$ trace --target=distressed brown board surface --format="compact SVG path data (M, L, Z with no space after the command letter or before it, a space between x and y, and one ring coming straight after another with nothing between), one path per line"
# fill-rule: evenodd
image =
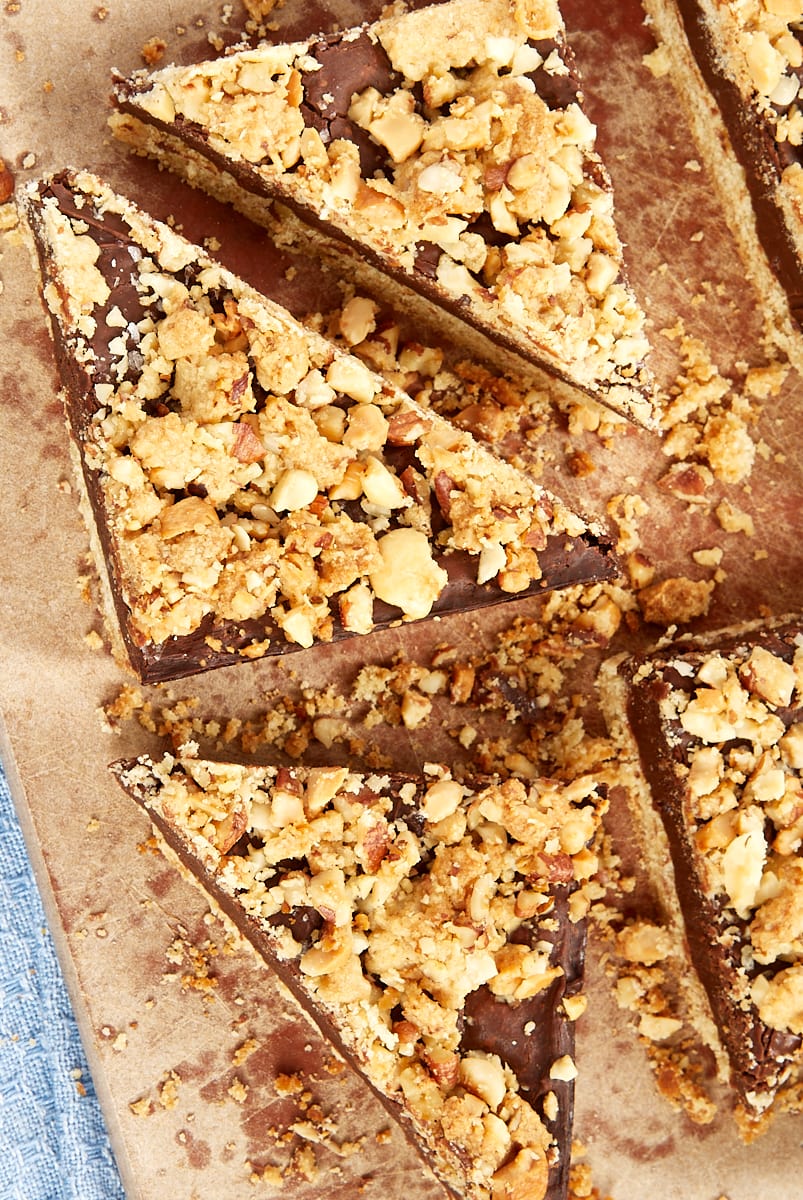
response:
M367 1196L434 1198L442 1194L359 1081L340 1066L267 974L207 920L204 902L146 844L148 825L112 782L105 766L115 757L163 747L163 737L124 720L112 734L100 712L126 682L108 654L84 636L102 628L87 595L92 578L71 475L51 348L28 248L11 234L1 242L0 445L3 509L0 531L0 689L5 728L3 752L128 1193L133 1198L279 1195L269 1180L254 1188L250 1169L297 1159L282 1196ZM601 8L571 0L563 6L616 194L632 275L653 319L659 372L666 383L674 377L676 344L658 333L678 321L703 341L722 373L767 362L756 301L747 289L704 169L700 170L669 80L652 78L640 58L653 47L638 4L627 0ZM223 6L81 1L59 5L21 0L0 12L0 150L19 181L66 164L89 167L161 217L173 214L192 237L216 236L230 265L283 299L285 262L262 233L230 225L226 211L183 189L146 163L127 159L105 129L109 70L139 67L142 42L156 34L167 43L166 57L187 60L209 51L207 33L227 32ZM643 552L667 575L712 575L690 560L690 551L723 543L723 574L704 624L710 626L800 606L801 382L790 376L781 392L764 403L753 437L765 446L746 485L715 485L711 503L687 507L655 487L668 464L656 437L639 431L620 432L607 443L570 433L558 415L544 434L544 481L600 517L614 494L642 495L650 511L639 523ZM659 1097L630 1017L617 1009L594 948L587 1013L578 1026L577 1136L585 1143L597 1186L616 1200L738 1200L798 1194L799 1118L780 1118L764 1138L745 1148L726 1119L696 1127ZM513 615L534 615L523 601L479 618L451 618L434 627L393 630L353 643L224 671L145 693L157 706L192 698L203 716L243 717L269 709L273 697L303 683L315 694L334 682L344 688L365 661L386 664L399 654L424 663L436 643L488 648ZM316 1147L316 1178L298 1134L282 1138L308 1101L275 1092L276 1074L300 1071L315 1102L336 1121L329 1145ZM453 713L441 703L441 728L377 733L401 769L454 750ZM367 14L367 6L287 2L276 20L294 34ZM753 517L755 536L724 535L712 509L723 496ZM567 455L579 448L594 458L594 474L576 479L567 468ZM661 630L643 627L630 636L620 631L615 649L655 638ZM317 273L302 312L329 302ZM238 1065L236 1049L253 1037L259 1049ZM244 1100L229 1090L237 1078L248 1085Z

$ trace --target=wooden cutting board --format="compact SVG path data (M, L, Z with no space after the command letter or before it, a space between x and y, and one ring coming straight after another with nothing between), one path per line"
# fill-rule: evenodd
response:
M49 337L27 244L13 230L0 240L0 397L0 495L0 699L4 720L2 751L128 1194L134 1200L224 1196L435 1198L443 1194L359 1080L340 1064L274 981L210 919L202 900L148 844L149 825L112 782L106 764L117 757L165 747L157 716L165 707L207 721L281 714L286 694L302 704L332 688L343 696L363 663L387 665L399 656L427 664L436 644L489 648L514 616L535 616L524 602L485 614L378 634L355 645L323 648L139 692L139 719L106 712L128 680L112 660L93 602L93 576L71 474ZM676 343L658 333L681 319L723 372L766 361L756 306L746 287L705 171L699 169L669 81L652 78L640 58L653 47L637 2L598 7L572 0L563 5L586 82L587 99L612 174L633 277L652 318L663 382L674 378ZM19 181L66 164L89 167L161 217L173 215L192 238L217 237L225 259L258 285L285 286L267 239L176 184L112 144L105 127L109 70L141 66L140 48L153 35L166 41L166 60L208 53L208 35L226 34L244 14L209 4L58 4L21 0L0 15L0 72L5 82L0 113L0 150ZM690 552L723 543L722 572L706 624L712 626L800 604L801 380L790 378L780 394L765 403L755 434L764 447L747 486L717 486L712 492L753 516L755 536L724 535L710 505L686 506L655 486L668 464L656 437L631 429L603 444L592 435L571 434L556 414L543 434L544 479L598 516L616 494L642 496L650 508L639 524L644 546L663 575L711 576L690 558ZM589 1009L578 1028L577 1130L598 1187L618 1200L735 1200L799 1195L799 1119L781 1118L763 1139L744 1147L725 1118L697 1127L660 1097L630 1018L615 1007L601 947L594 939L589 968ZM453 715L443 704L420 731L354 726L368 748L376 742L403 768L454 750ZM366 6L288 1L276 18L290 31L353 20ZM594 458L594 474L577 477L567 469L567 456L579 448Z

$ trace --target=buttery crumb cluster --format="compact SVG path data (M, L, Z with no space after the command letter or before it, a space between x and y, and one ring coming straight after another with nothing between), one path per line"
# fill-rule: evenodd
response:
M238 160L401 270L424 272L449 296L518 341L533 342L548 359L585 387L628 390L639 384L648 347L642 313L622 273L622 246L614 224L611 184L594 147L595 129L582 110L565 48L560 13L554 0L514 4L506 0L453 0L408 13L401 7L372 26L348 31L342 38L344 72L362 40L381 61L388 79L335 96L336 84L318 98L317 72L326 71L328 51L315 42L253 48L188 68L166 68L136 87L136 105L168 129L187 122L202 129L211 149ZM112 119L117 135L132 142L147 136L129 113Z
M142 316L137 322L124 318L97 263L100 249L87 224L44 202L49 237L61 264L61 280L46 289L47 302L77 331L79 349L95 379L97 407L86 434L86 460L99 474L136 635L154 643L196 630L209 612L222 621L241 622L269 615L284 638L304 647L331 638L336 620L349 632L364 633L373 627L375 598L413 619L427 616L448 581L444 555L461 552L473 557L473 579L516 594L541 577L538 555L552 534L580 535L586 524L531 481L481 448L469 437L389 385L356 358L340 353L196 252L184 239L132 212L124 213L138 250L131 272ZM108 364L93 362L99 324L107 327ZM90 190L86 205L113 211L113 196Z
M660 712L676 744L685 746L687 800L685 817L698 857L700 879L705 893L723 904L726 916L723 938L742 938L743 1004L753 1004L761 1020L772 1029L803 1035L803 723L803 638L799 638L789 659L760 645L735 653L713 653L700 659L680 656L668 660L668 668L690 684L669 688Z
M568 895L568 920L580 921L589 906L582 887L596 870L599 827L607 803L595 779L587 775L565 786L546 781L461 784L440 767L428 767L421 778L359 775L342 768L259 768L167 756L158 765L144 759L126 767L121 782L144 795L147 807L174 829L215 880L262 928L280 959L297 964L302 988L332 1017L369 1078L382 1093L402 1103L443 1159L441 1166L453 1180L456 1157L475 1197L544 1197L554 1146L541 1117L521 1090L514 1071L499 1055L462 1046L463 1016L469 996L484 988L496 1003L526 1004L561 980L556 889ZM564 992L561 1019L575 1020L585 1007L582 995ZM566 1054L551 1064L552 1080L573 1080L576 1068ZM543 1102L547 1119L555 1118L558 1101L554 1093Z

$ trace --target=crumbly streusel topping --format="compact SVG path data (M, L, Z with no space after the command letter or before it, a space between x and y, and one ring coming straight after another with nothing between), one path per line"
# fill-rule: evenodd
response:
M324 94L323 120L309 116L308 94L320 69L320 41L258 46L187 68L166 68L136 83L135 104L168 127L187 122L202 128L212 150L240 161L406 273L421 267L422 246L433 260L425 269L442 291L521 344L535 348L553 367L584 388L610 393L648 409L637 393L650 387L642 365L648 350L644 315L623 275L622 247L614 222L611 182L594 148L595 131L572 84L560 13L554 0L514 4L504 0L453 0L410 12L399 5L377 24L343 34L343 48L365 37L383 49L392 70L392 83L356 90L333 131L328 122L338 111L338 98ZM382 166L360 163L366 138ZM116 123L125 138L125 115Z
M661 716L681 761L686 782L685 823L697 855L699 878L705 893L724 907L723 937L728 938L738 927L743 944L744 1004L753 1005L760 1019L772 1029L803 1035L803 700L803 639L799 635L787 659L759 644L732 652L670 657L660 673L675 672L690 683L688 689L672 684L661 704ZM648 665L636 678L649 677L655 669Z
M798 148L803 142L803 114L800 107L800 78L798 73L803 65L803 48L800 25L803 20L803 6L796 0L738 0L738 3L717 3L736 58L734 62L744 84L750 88L759 107L774 128L777 141Z
M732 4L713 0L714 19L722 24L713 30L722 60L727 63L747 102L754 106L765 120L781 152L783 183L789 190L794 210L799 210L803 194L803 170L801 148L803 144L803 109L801 105L801 70L803 66L803 37L801 30L803 7L798 0L740 0Z
M587 525L528 478L478 446L474 440L387 383L355 357L341 353L234 278L169 229L144 217L88 176L80 177L88 213L114 213L130 227L135 314L121 311L98 264L99 246L86 223L62 212L53 198L41 206L58 276L45 290L49 305L76 340L77 353L95 380L96 411L86 432L85 457L100 478L135 634L145 643L193 632L208 613L235 623L270 615L287 641L303 646L331 638L336 619L351 633L371 630L376 598L413 620L427 615L448 581L442 555L463 551L474 559L475 579L513 595L541 577L538 554L551 534L581 535ZM102 322L108 327L108 364L99 363L89 342Z
M505 1197L527 1178L528 1197L541 1198L546 1191L551 1138L538 1113L522 1094L513 1069L496 1054L461 1048L461 1016L468 996L485 985L500 1003L524 1003L563 975L554 944L558 928L554 887L568 888L570 921L585 913L581 890L597 869L599 822L607 803L593 776L562 785L547 780L459 783L444 768L429 766L422 777L394 784L390 776L355 774L344 767L300 768L250 767L166 756L158 765L144 759L122 772L124 784L144 793L149 808L169 823L219 883L265 931L280 959L297 963L304 989L334 1020L374 1086L403 1104L436 1145L445 1139L470 1159L471 1195ZM552 1065L552 1079L573 1079L574 1064L563 1056ZM579 998L566 996L565 1017L572 1020L583 1010ZM316 915L299 930L291 918L300 912Z

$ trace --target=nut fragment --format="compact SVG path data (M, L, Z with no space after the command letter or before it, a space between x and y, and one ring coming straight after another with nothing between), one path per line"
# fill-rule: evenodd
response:
M774 706L788 706L791 701L796 681L795 671L792 666L763 647L754 646L745 664L740 668L739 675L741 681L748 691L757 695Z
M340 331L349 345L359 345L376 327L376 314L378 310L376 303L367 297L355 296L346 303L341 312L339 320Z
M379 390L379 381L359 360L343 357L336 357L326 371L326 382L334 389L360 402L366 403L372 400Z
M492 1200L542 1200L546 1193L548 1183L549 1169L544 1153L533 1147L528 1146L521 1149L512 1160L498 1169L494 1174L491 1182Z
M335 391L331 384L325 380L320 370L315 369L309 372L298 384L295 390L295 399L297 403L306 408L314 410L331 404L335 396Z
M463 1058L460 1063L460 1080L466 1088L485 1102L494 1111L498 1110L504 1100L507 1090L504 1070L498 1057L494 1055L485 1055L471 1054Z
M347 415L347 428L342 440L344 445L355 450L378 452L384 447L388 431L388 422L379 406L372 403L367 402L353 407Z
M440 780L428 788L421 802L421 809L425 817L429 822L438 823L454 813L460 804L464 794L464 787L454 779Z
M382 559L382 565L370 574L370 583L378 598L401 609L405 616L411 619L426 617L448 581L448 574L434 560L428 538L421 531L410 528L398 528L385 534L376 542Z
M369 633L374 626L373 615L374 598L369 588L363 584L356 584L343 594L339 602L339 608L340 616L344 629L356 633Z
M306 789L306 810L309 815L313 816L322 811L338 792L345 782L348 776L347 768L336 767L332 768L324 767L310 768Z
M318 493L318 484L314 475L309 471L297 468L293 468L283 472L273 489L270 498L270 503L276 511L295 511L309 506L315 499Z
M572 1057L567 1054L554 1061L550 1069L550 1078L566 1082L574 1080L577 1076L577 1068Z
M401 702L401 713L402 721L405 727L411 729L417 728L427 720L432 710L432 703L430 699L414 689L405 692Z
M391 510L406 506L410 503L403 486L397 477L377 458L370 456L365 463L365 468L362 480L363 492L368 501L380 508Z
M162 538L171 539L184 533L196 531L208 526L217 525L219 521L217 513L213 505L199 497L189 496L168 507L161 515L159 527Z
M409 409L403 409L393 413L388 422L387 441L393 445L412 445L426 434L431 424L423 413L418 413Z
M401 227L404 222L405 213L403 205L394 197L376 188L360 183L358 187L354 202L354 206L357 212L368 218L372 223L380 227L391 229Z

